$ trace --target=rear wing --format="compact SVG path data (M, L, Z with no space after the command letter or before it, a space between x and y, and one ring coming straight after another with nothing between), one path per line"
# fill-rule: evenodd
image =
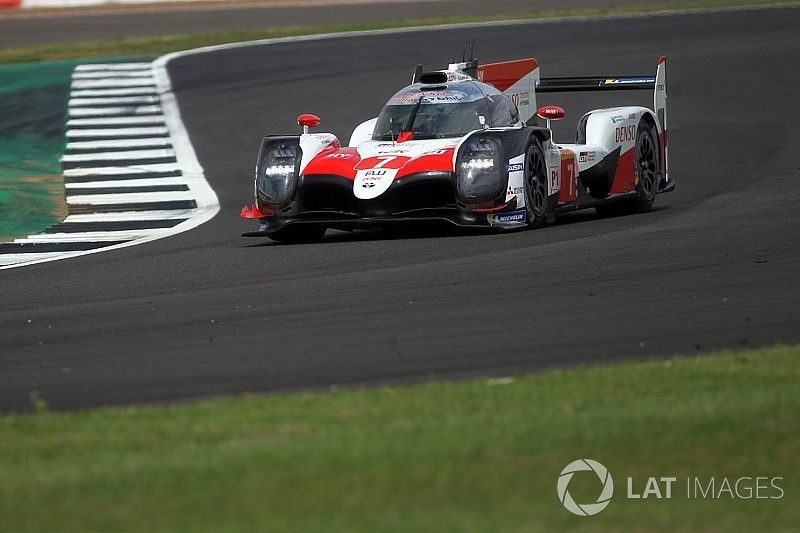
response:
M660 56L658 63L657 71L655 76L621 76L587 77L540 78L536 86L536 92L541 93L596 91L623 90L654 90L654 100L653 109L663 130L667 131L666 112L666 102L667 98L666 83L666 56Z
M653 109L659 122L661 139L664 180L660 187L661 190L671 190L675 183L669 181L667 152L668 136L667 113L666 56L661 56L658 61L656 76L622 76L586 77L540 78L536 86L536 92L541 93L628 90L653 90Z

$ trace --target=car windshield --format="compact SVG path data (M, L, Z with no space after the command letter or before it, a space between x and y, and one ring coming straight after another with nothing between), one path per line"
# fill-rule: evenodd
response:
M452 138L463 136L471 131L482 128L479 119L478 101L443 101L439 98L431 98L418 92L415 99L408 103L398 104L392 103L397 99L392 99L383 109L378 118L373 135L374 140L386 141L395 138L409 126L409 119L414 117L410 129L416 139Z

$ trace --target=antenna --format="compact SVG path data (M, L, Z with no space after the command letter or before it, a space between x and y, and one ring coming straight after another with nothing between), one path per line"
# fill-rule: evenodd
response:
M470 47L469 60L463 61L462 71L466 74L473 78L477 78L478 61L474 57L474 51L476 39L474 37L471 42ZM465 56L466 54L467 42L464 45Z
M462 53L462 62L464 62L466 61L466 57L467 43L464 43L464 45Z
M414 71L412 78L412 84L417 82L423 72L423 65L421 64L417 64Z

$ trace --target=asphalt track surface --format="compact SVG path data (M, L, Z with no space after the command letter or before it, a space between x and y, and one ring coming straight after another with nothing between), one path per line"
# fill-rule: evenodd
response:
M58 43L127 37L141 37L248 28L255 29L317 25L346 25L427 18L466 16L482 16L552 10L597 8L610 6L643 5L656 6L666 4L663 0L494 0L388 0L368 2L349 2L345 0L322 0L319 5L256 5L251 4L205 5L201 4L156 6L140 6L22 11L7 13L0 12L0 46L16 46L28 44Z
M0 274L0 407L4 410L27 408L33 389L55 409L178 399L217 394L509 374L552 367L800 341L800 192L797 186L800 148L797 101L800 9L752 11L433 31L243 48L181 58L169 68L186 125L223 207L216 219L188 233L137 247L7 271ZM238 238L250 226L236 215L250 193L254 152L261 134L296 130L294 119L300 112L319 112L324 126L346 139L355 123L371 116L394 90L406 82L415 62L438 66L458 44L474 36L481 61L536 55L546 76L648 73L661 53L668 54L671 170L679 185L674 193L658 197L653 213L600 220L592 211L572 214L543 229L502 234L454 234L442 232L396 238L336 233L320 244L288 246ZM591 99L586 95L561 98L572 126ZM631 93L591 100L602 106Z

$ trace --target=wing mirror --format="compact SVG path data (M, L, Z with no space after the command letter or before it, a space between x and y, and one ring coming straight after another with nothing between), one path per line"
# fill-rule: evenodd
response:
M302 125L304 134L308 134L310 128L314 128L320 124L320 119L318 116L311 114L300 114L297 119L298 125Z
M566 113L564 109L558 106L551 105L540 107L537 111L537 115L542 118L546 120L548 130L550 127L550 120L560 120L565 117Z

